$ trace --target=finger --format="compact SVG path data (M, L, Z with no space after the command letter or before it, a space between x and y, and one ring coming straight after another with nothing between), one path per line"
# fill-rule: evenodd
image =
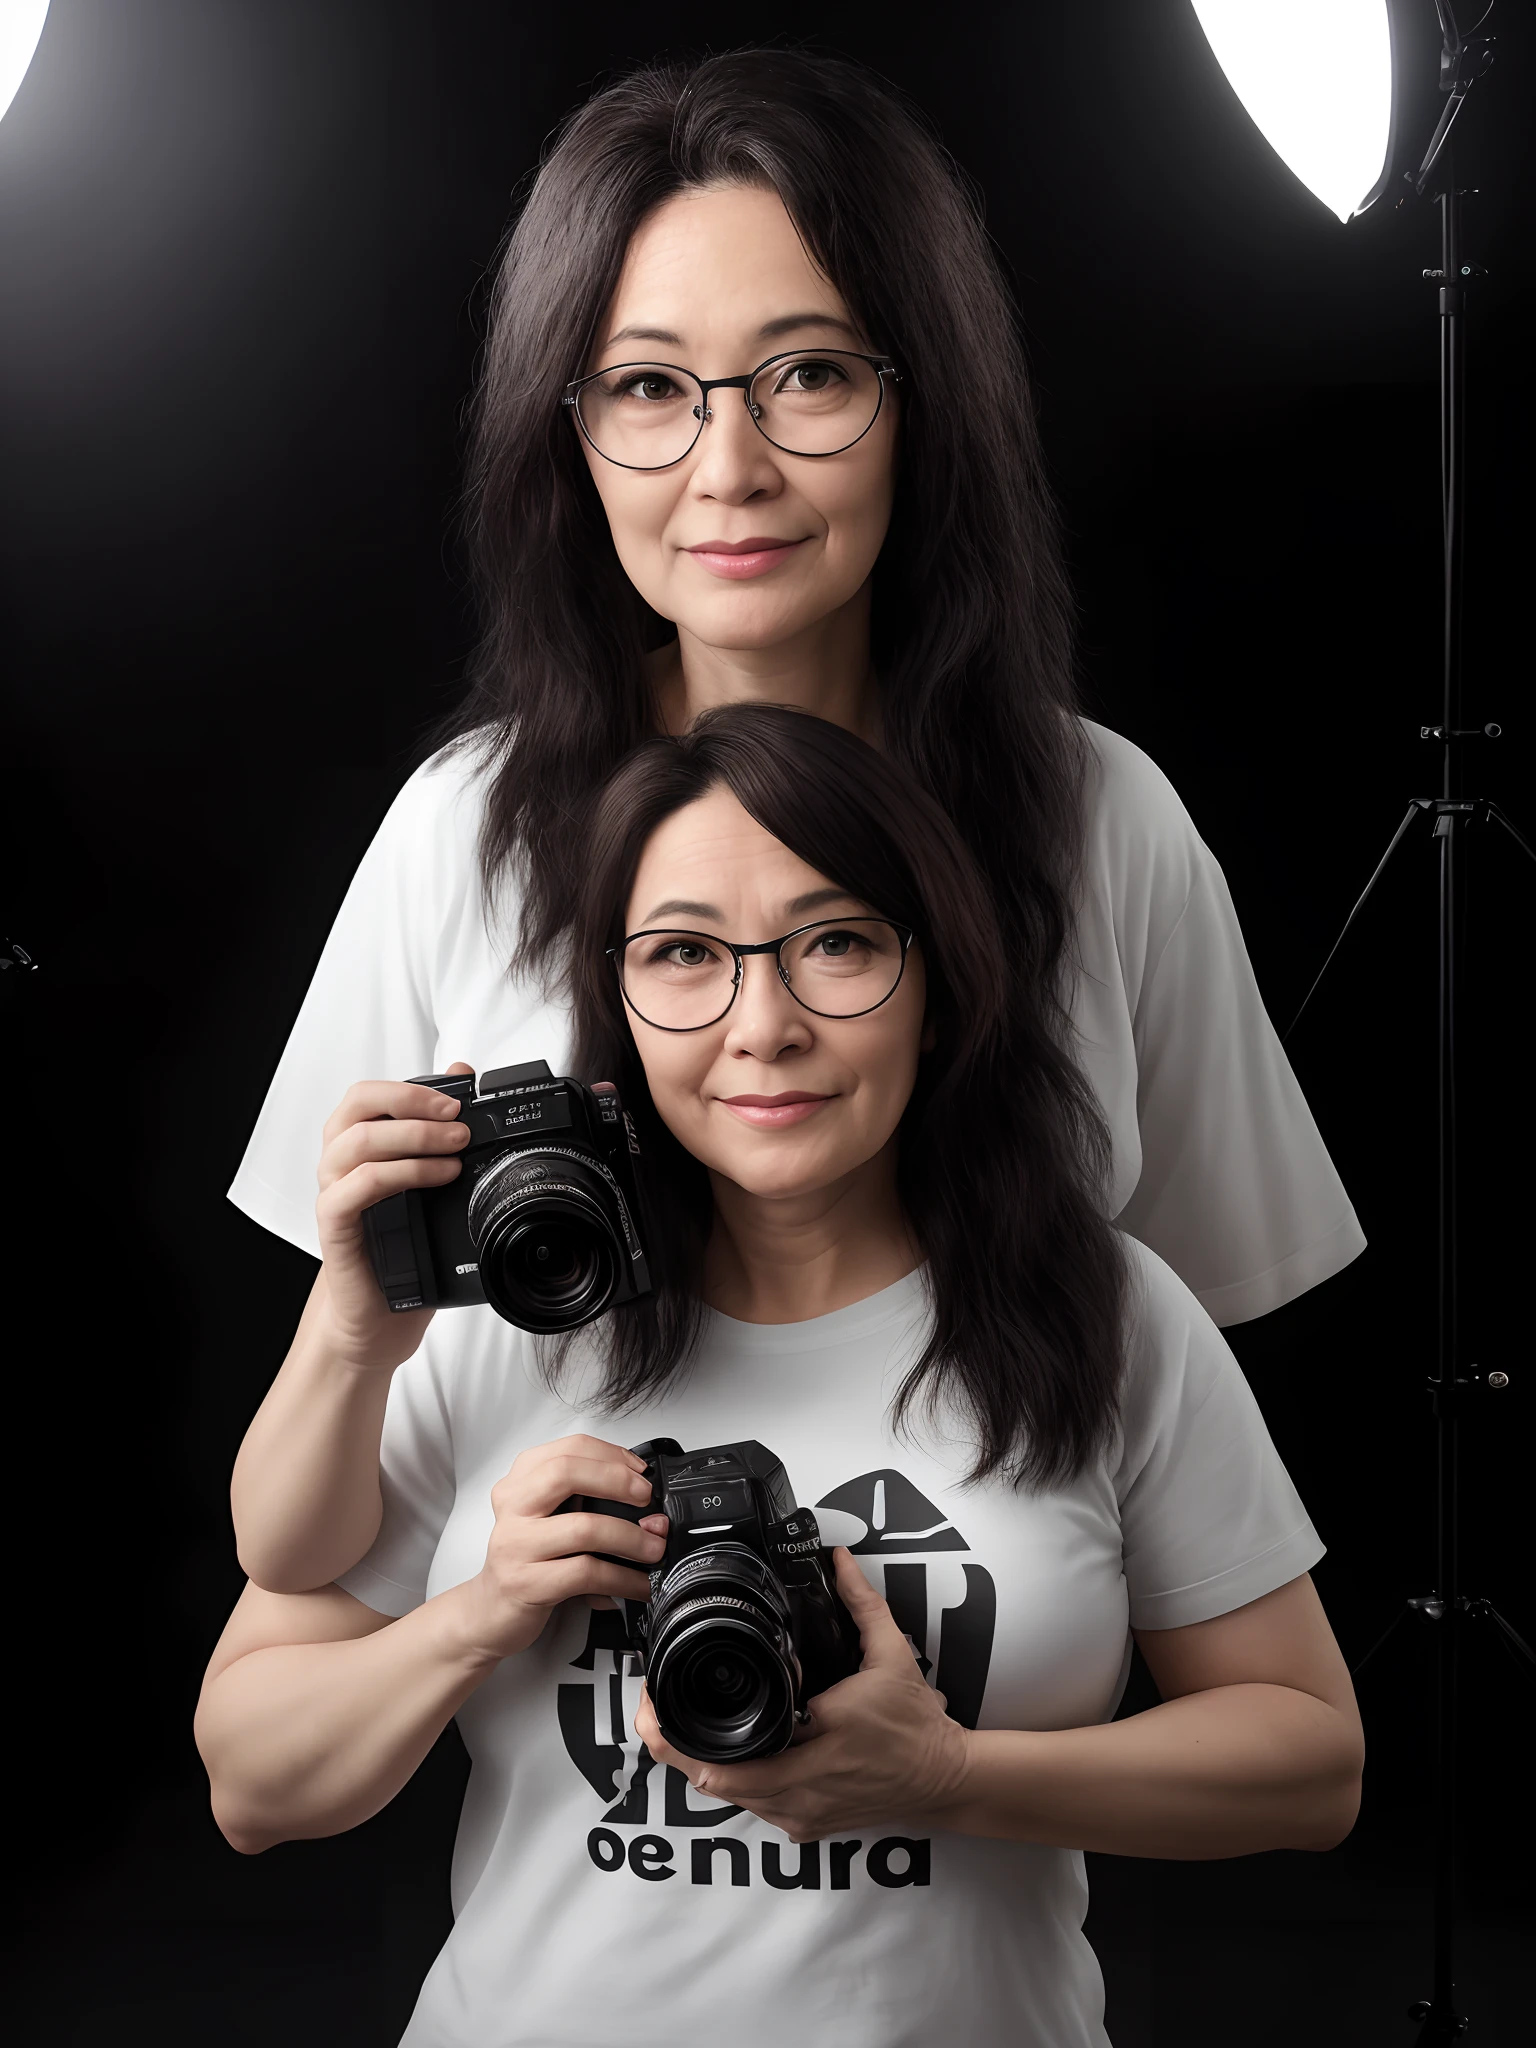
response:
M587 1456L603 1462L615 1458L630 1471L644 1473L645 1461L631 1450L614 1442L584 1433L574 1433L529 1448L519 1454L512 1470L520 1463L531 1465L558 1456Z
M664 1764L680 1765L680 1758L661 1734L648 1694L643 1689L634 1722L635 1733L654 1758Z
M363 1212L388 1197L415 1188L445 1184L460 1173L460 1162L455 1159L416 1159L373 1162L360 1166L321 1189L315 1209L321 1228L354 1233Z
M574 1512L564 1515L517 1518L516 1552L534 1563L575 1555L606 1553L632 1560L646 1571L660 1561L665 1549L664 1538L615 1517ZM649 1597L649 1584L637 1597Z
M553 1515L565 1500L577 1496L648 1508L652 1497L650 1482L614 1457L598 1458L578 1453L564 1453L524 1463L520 1460L492 1492L493 1503L524 1515Z
M353 1083L324 1126L324 1141L329 1142L347 1128L361 1121L379 1118L412 1118L438 1121L457 1118L460 1106L456 1099L438 1090L410 1082L368 1080Z
M367 1161L423 1156L452 1156L469 1144L470 1130L463 1121L414 1118L386 1118L356 1123L339 1132L322 1152L322 1170L328 1166L335 1178Z
M473 1073L474 1069L470 1064L460 1061L454 1061L444 1071L449 1075L463 1075Z
M467 1127L461 1123L441 1128L416 1122L385 1122L357 1125L326 1147L317 1166L317 1182L324 1193L367 1164L418 1161L435 1170L416 1176L411 1184L423 1186L439 1185L456 1176L460 1155L468 1143ZM445 1163L451 1164L452 1170L440 1173L434 1169Z
M914 1662L913 1650L905 1635L896 1623L887 1603L872 1587L846 1547L837 1545L834 1554L837 1590L859 1630L863 1654L862 1668L902 1668Z
M649 1582L637 1572L586 1554L545 1561L523 1562L519 1576L505 1590L519 1605L552 1607L563 1601L597 1595L614 1599L645 1600L649 1594Z

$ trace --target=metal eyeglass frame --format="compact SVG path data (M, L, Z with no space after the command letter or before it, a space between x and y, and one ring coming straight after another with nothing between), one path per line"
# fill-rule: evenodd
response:
M715 388L741 389L750 416L768 444L804 459L820 459L847 451L871 430L882 410L887 376L900 383L902 375L889 356L849 350L797 350L783 351L767 359L748 375L707 380L683 366L652 359L611 365L567 383L560 405L574 409L578 428L593 451L614 465L644 474L671 467L691 453L714 411L708 399ZM812 359L849 355L870 365L878 373L879 393L875 410L865 428L851 441L836 449L804 454L774 441L761 426L760 409L752 404L749 390L763 371L792 357L806 356ZM702 403L691 408L699 426L687 447L669 462L651 465L624 464L606 453L592 437L581 416L578 401L581 389L596 379L630 367L671 370L689 378L701 389Z
M743 960L750 955L776 954L779 979L795 1001L810 1013L839 1022L871 1014L891 999L902 982L909 950L915 936L915 930L889 918L846 917L812 921L772 941L739 945L716 934L671 926L645 929L628 935L620 945L605 950L614 964L622 1000L649 1027L678 1034L709 1028L723 1019L733 1005L743 982ZM862 1011L847 1013L819 1012L796 993L783 965L781 948L791 940L813 930L866 922L884 923L895 931L901 943L901 959L896 978L885 995ZM662 935L706 940L731 951L736 961L731 996L717 1015L694 1026L663 1026L646 1017L630 998L624 984L623 957L629 945L641 937Z

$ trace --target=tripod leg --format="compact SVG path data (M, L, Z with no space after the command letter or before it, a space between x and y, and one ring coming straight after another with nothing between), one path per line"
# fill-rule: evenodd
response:
M1350 1670L1351 1680L1357 1678L1367 1665L1385 1644L1403 1620L1406 1613L1411 1610L1407 1607L1400 1609L1392 1621L1371 1647Z
M1468 1613L1473 1617L1490 1621L1498 1632L1498 1638L1524 1676L1530 1679L1536 1672L1536 1653L1508 1623L1490 1601L1484 1599L1471 1602Z
M1365 888L1346 920L1323 965L1282 1037L1282 1045L1289 1039L1355 919L1364 905L1407 831L1417 816L1433 808L1433 799L1414 799Z
M1500 824L1530 858L1536 862L1536 849L1526 840L1522 834L1496 804L1490 802L1485 805L1488 818Z

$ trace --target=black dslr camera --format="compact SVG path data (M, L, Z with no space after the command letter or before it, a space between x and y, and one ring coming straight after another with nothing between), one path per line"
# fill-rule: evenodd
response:
M613 1515L637 1523L646 1514L665 1513L670 1524L665 1555L652 1572L649 1602L622 1601L632 1645L641 1658L658 1724L667 1740L686 1754L706 1761L738 1762L779 1753L789 1744L795 1723L806 1718L806 1701L860 1668L860 1633L836 1591L832 1562L812 1511L796 1507L781 1460L753 1440L685 1453L674 1440L660 1439L635 1446L653 1486L651 1504L643 1507L580 1496L567 1499L559 1510Z
M474 1075L424 1076L415 1081L454 1097L472 1136L461 1152L462 1172L447 1185L393 1195L363 1212L365 1240L376 1276L392 1311L488 1303L506 1320L535 1333L562 1334L652 1290L637 1223L638 1193L633 1162L640 1152L630 1119L611 1086L555 1077L540 1060Z

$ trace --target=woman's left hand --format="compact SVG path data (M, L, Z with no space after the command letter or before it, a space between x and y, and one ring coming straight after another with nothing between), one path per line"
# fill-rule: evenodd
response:
M860 1631L863 1653L860 1671L809 1702L810 1721L780 1755L738 1765L706 1763L678 1752L661 1736L648 1693L643 1694L634 1727L653 1757L682 1771L700 1794L747 1809L800 1844L899 1819L935 1818L956 1804L967 1767L969 1733L946 1714L944 1698L925 1683L905 1636L846 1548L834 1551L838 1590Z

